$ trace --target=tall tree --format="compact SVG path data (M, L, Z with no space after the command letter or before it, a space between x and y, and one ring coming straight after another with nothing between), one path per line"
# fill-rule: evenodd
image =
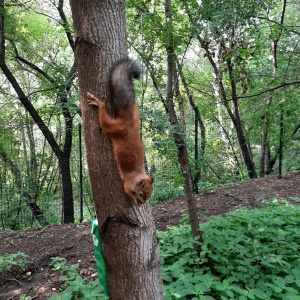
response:
M190 171L188 163L188 156L187 149L184 137L184 133L183 129L180 129L178 118L175 111L173 99L174 95L174 75L176 71L176 60L174 48L174 43L172 19L171 0L166 0L165 3L166 30L167 34L166 44L167 58L167 86L166 109L169 116L170 125L172 126L173 132L174 140L178 149L178 157L180 164L184 180L184 184L185 194L188 210L193 237L201 237L199 229L199 219L198 219L196 202L193 193L193 188ZM198 252L201 250L195 245L195 247Z
M66 82L60 84L48 73L36 64L20 55L15 42L5 34L5 18L7 14L6 2L3 0L0 3L0 67L5 76L15 91L19 99L34 121L39 127L45 138L51 147L58 160L60 171L62 186L63 217L64 223L74 222L74 204L70 165L70 158L72 142L73 116L68 103L70 90L73 84L75 77L75 69L72 65L67 75L66 73ZM11 48L18 63L31 69L27 72L37 74L37 80L42 77L46 81L52 85L52 89L57 89L57 96L61 104L61 111L65 121L65 131L64 142L62 148L56 140L53 134L40 115L32 103L30 97L26 92L6 61L6 48L10 42ZM60 0L57 7L72 50L74 45L68 28L66 24L67 21L63 12L63 0ZM9 8L9 3L7 7Z
M102 242L102 250L106 268L109 294L110 299L137 299L158 300L163 298L160 268L158 243L155 231L155 226L151 211L150 202L136 208L123 192L120 177L118 173L113 155L111 142L107 137L99 132L96 111L88 107L86 93L90 92L100 99L104 100L109 113L113 114L113 107L108 88L108 76L110 68L115 61L122 57L127 56L125 9L124 1L71 0L70 2L73 16L80 95L82 116L88 163L95 205Z
M237 30L237 24L239 21L241 27L245 17L241 18L242 9L236 15L235 8L228 5L220 6L205 1L201 7L195 0L190 3L186 2L184 6L194 30L193 33L198 40L212 68L214 74L215 82L221 102L225 108L236 130L237 138L248 174L250 178L256 178L256 174L255 167L240 111L239 98L239 90L244 94L247 90L248 81L247 71L244 65L244 60L247 56L241 54L240 50L247 52L248 45L240 34L241 30ZM252 14L252 4L245 8L247 14ZM196 24L201 26L196 30ZM215 18L215 15L219 15L219 19ZM229 81L229 88L225 85ZM201 19L198 23L199 15Z
M135 39L135 35L131 34L130 38L131 44L141 57L147 68L152 80L153 85L162 104L169 121L169 125L176 148L177 156L183 181L184 192L193 235L195 237L200 237L199 222L196 203L193 192L193 185L187 148L185 125L185 117L183 99L181 95L179 77L184 84L185 91L188 95L189 103L194 109L195 107L191 94L183 76L182 67L179 62L179 59L176 52L177 48L176 33L173 25L172 4L169 0L164 2L164 15L165 23L163 23L163 19L156 13L156 9L147 4L139 5L134 1L130 4L134 8L135 14L134 18L142 17L141 23L144 24L143 17L144 13L149 19L146 26L151 28L146 37L146 43L139 44ZM161 56L158 63L162 65L163 58L166 62L166 79L160 74L165 71L157 72L158 67L155 64L154 49L157 42L166 54ZM205 147L203 141L205 139L204 126L202 122L200 122L202 140L202 146L203 152ZM153 40L153 30L158 33L157 39ZM174 100L178 100L179 113L176 112L176 105ZM137 18L136 24L141 22ZM166 80L166 86L162 85ZM200 249L195 245L197 251Z

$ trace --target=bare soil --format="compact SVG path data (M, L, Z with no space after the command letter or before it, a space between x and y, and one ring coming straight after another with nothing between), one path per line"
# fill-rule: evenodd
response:
M60 290L59 274L51 270L50 257L63 257L67 259L68 265L79 263L78 271L85 277L94 278L96 274L90 223L72 224L54 225L19 231L6 231L0 233L0 254L9 253L23 252L29 255L30 261L24 272L17 269L7 273L4 278L0 278L0 300L14 300L19 299L21 295L31 296L34 300L44 300ZM251 180L229 187L216 189L196 195L196 199L202 221L206 221L209 216L223 214L241 207L256 208L263 199L281 198L289 200L295 197L300 198L300 173L287 174L283 179L269 178ZM186 205L184 197L167 202L162 203L153 207L153 213L158 230L165 230L167 226L179 224L182 214L186 213Z

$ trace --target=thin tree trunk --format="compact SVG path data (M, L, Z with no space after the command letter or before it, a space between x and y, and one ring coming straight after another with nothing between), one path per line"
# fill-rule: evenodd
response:
M234 148L234 146L229 135L229 134L222 123L221 122L219 118L215 117L214 119L217 121L220 126L220 128L224 134L228 142L228 149L230 148L232 152L234 159L236 163L237 169L237 175L241 176L240 175L241 168L240 163L238 157Z
M204 41L199 37L198 37L202 47L205 51L214 71L216 78L216 82L218 85L220 96L222 100L222 104L224 105L233 124L236 132L239 144L246 167L250 178L256 178L257 176L255 170L254 163L251 157L251 153L249 148L247 142L244 130L242 125L241 118L239 110L237 94L236 90L236 86L233 73L232 64L229 57L227 61L228 72L230 80L233 106L234 111L232 111L229 105L224 86L222 80L222 75L219 71L217 66L208 48L208 43Z
M237 134L237 136L246 167L250 178L255 178L257 177L253 160L252 159L251 152L249 147L247 141L244 129L243 128L240 114L239 109L237 94L236 83L235 78L233 74L233 67L232 62L230 58L227 59L227 64L230 81L231 87L231 91L232 99L234 110L234 116L230 111L228 105L226 107L229 114L235 127Z
M177 100L178 104L180 121L181 125L181 129L184 135L186 135L186 126L185 117L184 106L182 96L180 90L179 84L179 80L175 64L174 65L174 77L173 79L175 96Z
M284 134L284 110L281 104L280 109L280 128L279 145L279 165L278 178L281 179L282 177L282 172L283 154L283 150L284 142L283 144Z
M201 141L200 144L201 153L200 154L200 158L196 163L197 165L194 180L194 189L196 184L198 184L199 181L201 177L202 172L201 171L201 166L204 159L206 144L206 129L198 108L194 102L192 94L187 83L185 79L185 77L182 71L182 68L177 59L177 64L179 72L180 77L187 95L189 103L194 110L197 123L199 124ZM197 187L196 190L198 189Z
M279 157L279 151L280 153L279 147L274 156L271 159L271 155L268 147L267 150L267 154L269 158L267 159L268 163L266 167L266 174L269 175L273 170L273 168L276 162L278 157ZM296 125L290 137L291 138L297 133L300 128L300 124L299 124L297 125ZM284 141L283 139L281 147L284 147Z
M165 9L166 21L168 36L168 41L166 46L167 54L167 69L168 67L167 76L167 93L166 106L169 117L170 124L173 128L173 134L175 143L178 149L178 157L183 175L184 183L185 194L193 237L199 237L201 241L201 236L199 228L199 220L197 214L197 208L195 200L193 193L193 186L191 178L190 170L188 164L188 153L186 147L185 141L182 130L180 130L179 125L174 106L173 97L173 93L174 81L173 83L175 68L175 58L173 44L173 28L172 23L171 0L165 0ZM196 251L199 252L199 247L195 246Z
M125 12L124 1L71 0L70 2L73 16L79 84L82 117L86 150L94 200L102 242L102 249L106 270L110 300L124 299L137 300L158 300L163 299L158 241L155 232L155 226L149 201L140 207L133 206L132 202L123 193L120 177L117 170L110 140L103 134L99 132L97 112L87 104L86 92L90 92L100 99L104 100L109 113L113 115L112 106L107 84L109 69L116 60L127 55Z
M275 80L278 69L278 44L282 34L284 19L285 21L285 17L287 2L287 0L283 0L282 5L280 20L278 22L278 30L277 37L272 39L272 46L273 72L273 76L274 80ZM278 150L272 158L271 153L271 151L269 146L267 145L264 147L268 147L268 151L267 158L265 161L266 169L266 174L269 175L272 171L277 159L280 155L280 151L282 150L283 144L281 140L279 140L279 148ZM272 94L271 93L270 98L271 100L267 100L268 109L270 109L271 104L272 100ZM265 124L269 125L269 117L270 116L266 115L265 120ZM266 139L261 142L266 142L267 144L267 140ZM266 131L269 128L265 128ZM261 166L263 162L261 160ZM279 174L280 178L281 174Z
M264 177L266 172L265 168L266 164L266 153L268 145L268 141L269 125L269 112L270 106L272 102L272 97L271 97L267 100L266 107L267 105L266 110L264 117L263 127L263 131L261 135L261 144L260 163L260 177Z

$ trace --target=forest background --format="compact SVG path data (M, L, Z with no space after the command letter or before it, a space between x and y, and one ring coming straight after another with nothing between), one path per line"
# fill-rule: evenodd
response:
M146 154L146 164L149 172L155 177L155 182L152 203L184 196L184 174L180 167L177 152L182 145L186 147L194 192L247 179L281 174L299 170L299 70L299 1L173 1L167 11L164 3L157 1L126 1L128 43L130 47L130 54L143 68L142 80L136 83L139 105L141 113L141 132ZM2 229L19 229L35 225L88 220L94 218L94 213L84 147L81 137L81 124L76 67L74 55L75 48L69 2L60 1L4 1L0 3L1 20L0 29L0 108L0 220ZM168 114L167 59L170 52L176 62L173 74L174 86L172 92L178 126L174 126Z

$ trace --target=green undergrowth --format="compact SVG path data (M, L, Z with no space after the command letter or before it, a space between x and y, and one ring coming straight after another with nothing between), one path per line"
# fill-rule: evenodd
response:
M54 294L47 300L79 300L84 299L99 300L103 300L107 299L103 293L103 289L99 282L97 278L93 281L89 281L81 276L77 269L78 269L78 263L71 266L66 266L66 259L56 257L52 259L53 270L60 272L63 276L58 279L62 282L62 290L61 294Z
M256 210L241 209L228 213L225 217L219 216L212 217L209 221L201 225L204 243L200 246L202 250L199 257L195 254L190 228L185 217L181 225L172 227L164 232L157 232L159 237L165 300L181 299L220 300L245 300L249 299L290 300L300 300L300 207L281 200L275 200L264 203L264 207ZM93 282L88 282L79 275L76 265L70 267L66 266L64 260L56 259L53 267L64 275L61 279L63 283L61 295L52 295L51 300L106 299L97 280ZM294 202L299 202L300 198L294 198Z
M9 272L13 269L23 271L24 270L27 263L29 263L29 256L22 252L16 252L18 253L10 254L7 253L0 256L0 279L4 277Z
M202 300L221 299L236 299L240 300L255 299L265 299L300 300L300 207L284 201L275 200L266 205L267 207L254 210L241 209L228 213L226 217L218 216L211 218L210 221L201 225L204 240L199 258L195 253L189 225L185 224L175 227L171 227L167 232L159 232L161 255L163 266L162 270L164 284L165 300L172 299L198 299Z

